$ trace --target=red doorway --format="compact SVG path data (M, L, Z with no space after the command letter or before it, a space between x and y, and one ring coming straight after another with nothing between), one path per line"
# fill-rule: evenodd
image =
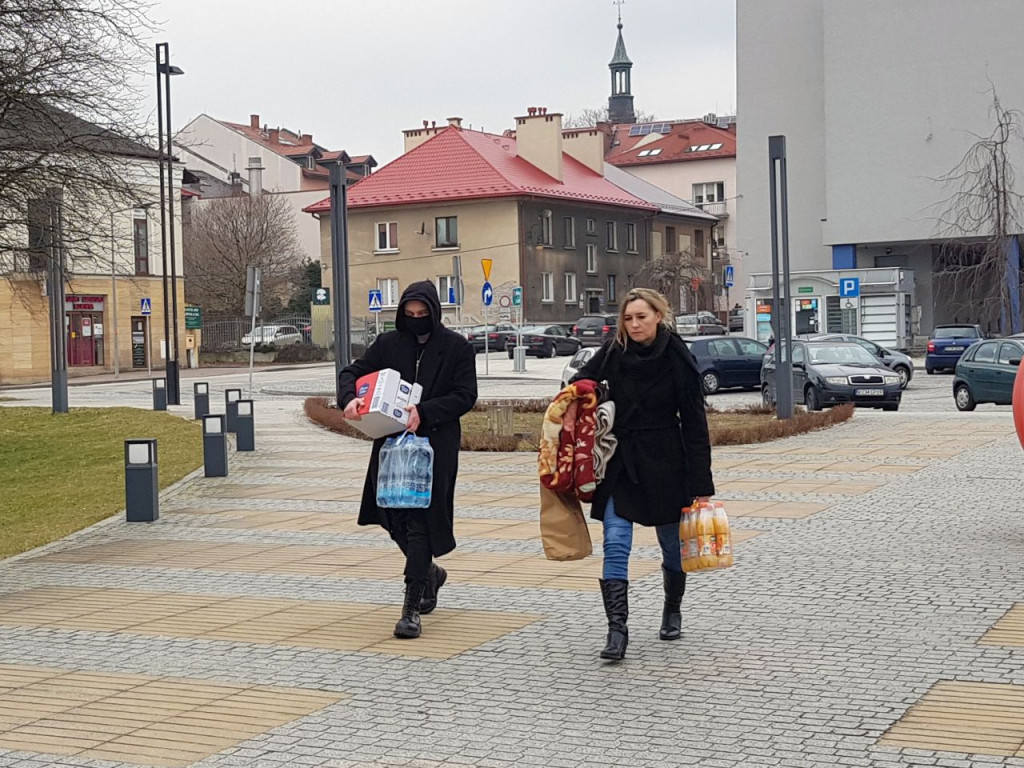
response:
M68 312L68 337L67 342L69 366L91 366L102 365L103 322L103 315L86 312Z

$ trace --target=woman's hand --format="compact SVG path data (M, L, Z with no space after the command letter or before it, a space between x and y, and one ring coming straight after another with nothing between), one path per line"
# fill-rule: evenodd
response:
M699 496L694 499L692 503L697 504L710 503L712 496Z
M347 420L356 421L362 420L358 410L363 407L365 398L357 397L348 403L344 409L343 415Z

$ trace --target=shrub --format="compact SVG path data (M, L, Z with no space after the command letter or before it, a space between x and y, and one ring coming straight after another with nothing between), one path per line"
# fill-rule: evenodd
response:
M484 400L478 400L475 404L472 410L475 412L484 412L491 406L507 405L512 406L514 412L519 413L544 413L551 401L551 398L491 398Z
M282 347L277 351L276 362L283 363L316 362L322 361L327 359L327 351L325 348L311 344L302 343L300 344L290 344Z
M792 418L784 420L768 417L774 412L772 408L760 405L728 412L715 411L709 415L709 428L712 446L760 443L826 428L850 419L854 412L854 405L844 404L818 412L795 411ZM745 425L733 425L733 419L722 425L716 424L717 417L733 416L732 414L758 416L757 420Z

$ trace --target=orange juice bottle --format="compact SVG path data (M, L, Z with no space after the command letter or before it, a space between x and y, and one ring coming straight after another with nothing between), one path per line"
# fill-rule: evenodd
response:
M715 541L712 510L709 504L701 504L697 512L696 521L698 545L699 549L697 559L701 570L715 567L717 563L717 557L715 553Z
M689 535L689 519L690 507L683 507L680 524L680 541L681 559L685 567L688 557Z
M714 502L713 523L718 548L717 557L717 567L724 568L732 566L734 562L731 544L731 536L729 523L723 502Z

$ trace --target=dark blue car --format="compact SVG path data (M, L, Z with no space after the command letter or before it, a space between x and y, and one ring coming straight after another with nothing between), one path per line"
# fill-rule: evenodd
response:
M954 370L961 357L968 347L984 339L984 334L979 325L967 324L936 325L931 338L928 342L925 363L926 374L930 374L943 369Z
M764 344L753 339L739 336L708 336L696 338L684 338L695 358L701 375L702 384L706 394L712 394L724 388L737 388L758 389L760 385L760 374L762 359L768 349Z

